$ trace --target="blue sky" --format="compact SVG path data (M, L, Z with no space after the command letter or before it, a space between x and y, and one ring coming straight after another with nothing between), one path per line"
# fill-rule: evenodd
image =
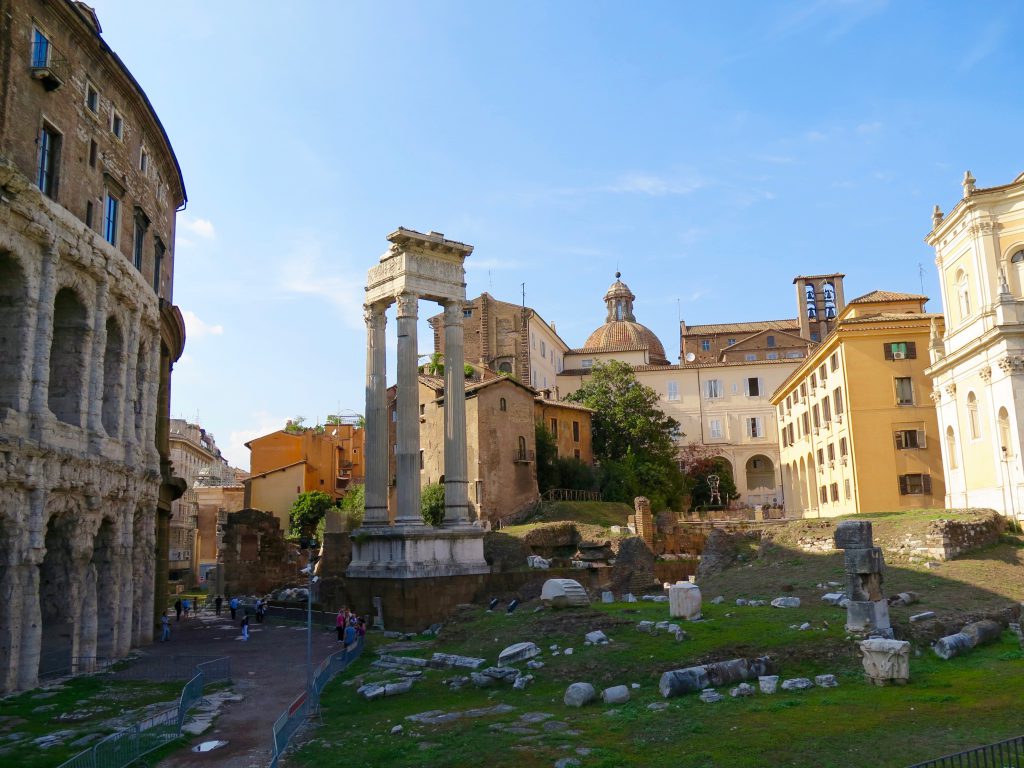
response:
M691 324L795 317L794 275L844 271L849 299L876 288L919 292L921 264L931 311L941 310L933 254L923 241L935 202L947 211L959 200L962 171L971 168L982 187L1009 182L1024 169L1021 148L1021 4L836 0L800 3L416 2L239 2L95 0L106 38L147 90L174 144L189 192L189 208L179 216L174 299L186 316L189 339L173 378L172 415L201 420L234 465L249 467L244 442L303 414L311 424L335 411L362 411L366 338L360 308L366 271L386 248L385 236L398 226L437 231L477 247L468 264L468 292L517 301L524 281L528 300L575 347L603 320L602 296L619 268L636 295L636 318L656 331L673 360L678 354L677 315ZM420 351L429 353L432 340L421 322ZM421 318L433 314L434 304L421 303Z

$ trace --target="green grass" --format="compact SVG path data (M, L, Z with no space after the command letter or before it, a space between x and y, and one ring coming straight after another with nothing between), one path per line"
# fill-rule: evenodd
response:
M181 682L159 683L113 680L106 676L84 676L71 679L61 686L47 690L39 689L3 699L0 703L0 749L12 746L12 752L0 756L0 765L17 765L21 768L45 768L58 765L85 748L69 746L71 741L90 733L112 733L116 728L101 727L103 722L160 701L172 706L181 694ZM66 740L63 745L41 750L31 744L34 738L60 730L75 730L77 735ZM83 717L68 721L58 719L63 713L80 712ZM7 740L14 733L25 735L16 742ZM54 691L53 697L33 698Z
M593 605L590 609L532 612L536 603L526 603L513 615L476 608L459 613L425 649L407 655L427 656L435 650L481 656L491 665L506 645L528 639L540 644L546 665L524 692L505 687L451 691L441 681L460 671L428 671L409 694L367 702L355 694L356 686L333 682L323 694L323 725L290 761L296 766L348 766L354 750L364 764L378 766L476 766L485 761L488 768L553 765L559 757L577 757L585 768L622 766L762 768L768 766L899 768L932 757L1022 734L1018 703L1024 695L1024 653L1011 633L965 657L943 662L931 653L925 635L914 640L909 686L878 688L865 683L855 643L844 633L844 611L821 604L817 582L843 579L842 554L814 555L776 545L763 557L702 582L705 621L683 624L691 639L678 644L665 633L653 637L634 630L639 619L668 619L667 605L656 603ZM928 626L908 623L909 614L934 609L941 620L956 628L970 613L998 609L1024 597L1023 554L1017 547L1001 544L933 571L913 566L890 566L886 573L886 593L912 589L923 595L921 604L891 610L898 629L928 634ZM709 661L768 653L780 663L782 678L834 673L841 686L704 704L695 695L663 700L656 687L663 671ZM629 704L612 708L599 703L576 710L562 705L563 690L574 681L589 681L599 690L612 685L640 683ZM445 726L418 726L404 717L428 710L459 711L507 702L517 708L512 714L460 720ZM491 729L495 723L514 724L521 713L550 712L571 731L517 735ZM736 607L735 597L769 599L784 593L802 597L799 609ZM347 677L378 679L389 676L371 668L372 648ZM583 633L600 627L614 641L607 646L584 647ZM573 656L553 656L547 649L551 643L575 648ZM650 711L647 704L666 700L668 710ZM807 632L791 628L807 620L814 627ZM709 604L717 593L728 598L722 605ZM405 733L392 736L389 729L400 723ZM585 756L574 753L577 746L593 750Z
M584 525L592 525L607 529L614 525L625 526L629 515L633 513L633 509L627 504L616 502L569 502L548 502L543 504L541 510L527 518L523 524L503 527L500 531L511 535L522 536L542 525L549 523L566 521Z

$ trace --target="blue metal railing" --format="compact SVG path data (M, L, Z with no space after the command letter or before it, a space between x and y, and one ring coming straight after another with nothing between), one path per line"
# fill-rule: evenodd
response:
M908 768L1024 768L1024 736L1019 736L1015 738L940 757L913 765Z

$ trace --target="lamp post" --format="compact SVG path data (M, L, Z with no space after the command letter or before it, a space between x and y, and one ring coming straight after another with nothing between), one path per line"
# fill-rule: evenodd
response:
M313 539L303 540L308 548L308 562L305 570L308 574L307 599L307 633L306 656L306 678L307 700L311 706L310 713L312 715L312 707L315 706L314 700L312 656L312 590L314 585L319 579L314 574L314 568L318 558L314 553L318 543Z

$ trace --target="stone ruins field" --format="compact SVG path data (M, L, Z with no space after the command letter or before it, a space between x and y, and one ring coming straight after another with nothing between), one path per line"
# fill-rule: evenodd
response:
M687 636L680 641L664 629L654 634L638 631L640 621L669 621L668 602L594 603L588 608L535 611L540 601L526 601L508 616L504 602L490 613L480 606L466 607L434 637L384 638L375 632L361 661L324 691L322 726L304 735L288 766L419 766L661 766L759 768L766 766L900 766L1021 734L1019 703L1024 695L1024 653L1016 635L1006 630L997 642L945 662L931 652L929 643L977 617L1003 616L1024 598L1024 552L1020 538L1004 535L995 546L938 564L886 552L885 594L916 591L921 602L890 609L898 637L913 641L910 684L902 687L874 687L865 683L856 646L844 630L845 611L820 600L844 574L842 553L814 553L814 540L830 537L830 523L799 521L773 530L770 542L741 541L738 564L702 581L703 621L678 623ZM839 685L732 698L726 685L720 701L705 704L697 693L664 699L657 686L663 671L766 653L778 663L780 680L834 674ZM373 666L381 654L429 659L435 651L484 658L481 669L496 666L502 649L519 642L536 643L542 668L529 668L526 660L511 665L534 678L523 690L501 679L482 689L468 679L471 670ZM940 513L876 516L876 538L899 543ZM356 692L363 684L414 679L409 692L368 701ZM587 682L597 690L597 700L578 708L562 703L568 685ZM801 598L800 608L736 605L737 599L770 601L781 596ZM602 703L601 690L623 684L629 692L627 703ZM600 629L611 643L586 645L585 634ZM911 624L909 616L934 610L936 618Z

